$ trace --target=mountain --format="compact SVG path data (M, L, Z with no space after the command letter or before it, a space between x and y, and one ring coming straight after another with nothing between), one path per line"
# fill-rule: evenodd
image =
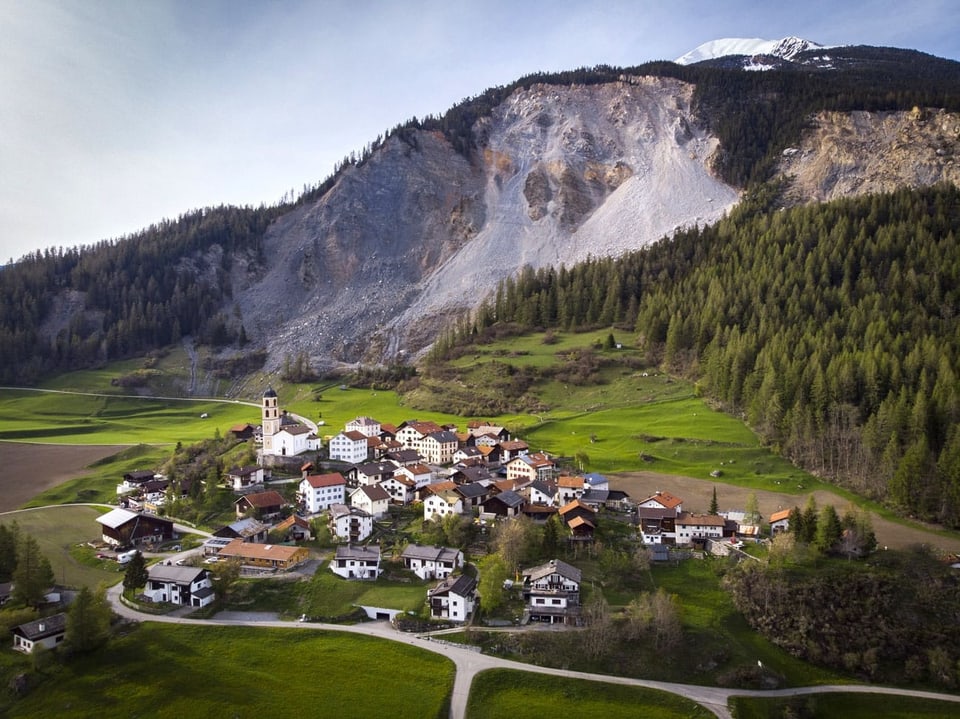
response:
M747 192L774 180L788 205L904 187L959 181L960 64L913 51L847 46L830 49L830 69L809 59L823 56L823 48L792 39L768 46L717 42L712 51L756 49L782 53L777 71L745 72L728 58L701 60L691 65L656 63L625 69L602 66L549 75L534 74L464 101L444 114L400 126L294 203L270 208L210 208L163 222L127 238L76 251L37 253L0 273L0 374L5 382L31 382L49 373L142 354L185 338L209 346L215 357L208 371L230 376L259 366L275 374L293 357L306 357L315 370L329 370L346 365L412 363L453 319L474 310L502 281L526 267L570 266L589 257L619 256L673 235L679 229L710 224L730 211Z
M675 60L676 64L687 65L732 56L769 56L792 61L801 53L811 50L827 49L826 46L796 37L788 37L780 40L765 40L757 38L729 38L714 40L704 43Z

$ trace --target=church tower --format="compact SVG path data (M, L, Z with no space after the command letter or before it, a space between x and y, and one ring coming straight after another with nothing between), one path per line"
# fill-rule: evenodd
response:
M277 393L270 387L264 393L262 399L262 454L269 455L274 453L273 442L274 435L280 430L281 424Z

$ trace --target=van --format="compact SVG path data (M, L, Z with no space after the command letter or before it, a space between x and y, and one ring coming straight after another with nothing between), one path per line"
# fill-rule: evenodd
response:
M138 550L130 550L130 551L119 553L116 558L119 564L125 564L130 562L138 552Z

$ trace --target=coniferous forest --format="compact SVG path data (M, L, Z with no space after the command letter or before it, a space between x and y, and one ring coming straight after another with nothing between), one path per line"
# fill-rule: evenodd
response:
M696 381L704 396L742 417L768 442L800 466L923 519L960 527L960 386L957 375L960 335L960 190L952 186L938 187L776 210L773 196L759 193L716 226L682 232L645 250L619 258L596 259L570 268L531 269L501 284L472 320L440 339L434 356L442 356L464 342L479 341L497 325L513 324L519 331L555 328L570 330L613 325L637 330L650 360Z

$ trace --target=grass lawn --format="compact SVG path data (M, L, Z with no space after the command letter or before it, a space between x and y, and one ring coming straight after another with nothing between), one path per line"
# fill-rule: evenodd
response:
M730 702L736 719L779 719L786 716L800 716L812 719L840 717L847 719L873 719L878 716L887 719L953 719L960 714L960 704L949 702L881 694L841 693L826 693L821 695L790 698L760 698L734 697Z
M105 648L62 667L55 665L47 670L47 681L24 698L8 705L5 717L69 716L73 718L113 716L171 718L217 716L248 718L300 716L422 718L446 718L454 671L453 664L440 656L397 643L368 637L299 629L280 629L159 625L147 622L121 638L113 639ZM10 701L6 693L0 703Z
M509 716L513 719L537 719L562 713L567 716L602 717L606 719L626 719L641 716L647 719L685 719L714 716L699 705L682 697L654 690L508 670L489 670L477 674L471 689L467 712L468 719L492 719Z
M310 581L301 588L300 611L312 617L334 617L345 616L355 609L354 605L375 606L417 612L425 605L427 583L413 582L394 582L383 579L372 581L349 581L336 576L326 566L322 566Z
M100 526L95 520L104 510L83 506L65 506L18 512L0 516L0 523L9 525L15 521L21 530L37 539L41 551L50 562L57 582L76 587L85 586L94 589L101 583L113 584L122 579L123 575L115 561L97 559L92 548L80 545L100 537Z

